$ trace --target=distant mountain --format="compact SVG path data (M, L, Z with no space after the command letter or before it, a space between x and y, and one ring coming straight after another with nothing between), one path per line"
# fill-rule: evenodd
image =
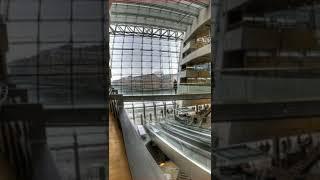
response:
M113 81L112 84L113 85L117 86L121 86L126 89L137 90L157 90L172 89L173 87L173 80L174 82L172 75L167 75L160 73L151 73L153 74L149 74L138 76L132 76L124 77L118 80Z

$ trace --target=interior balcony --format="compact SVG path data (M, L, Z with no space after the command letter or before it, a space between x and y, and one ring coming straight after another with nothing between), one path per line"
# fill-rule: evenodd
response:
M184 57L197 50L211 43L211 38L208 32L203 32L190 41L183 47L182 52L182 56Z
M180 78L208 78L210 77L210 73L208 71L202 70L199 71L191 69L188 69L181 71Z
M211 84L206 84L190 83L182 83L178 86L177 93L178 94L204 94L211 93Z
M184 43L187 44L185 43L189 41L200 31L209 31L210 26L211 12L211 8L209 5L208 8L202 9L199 14L197 18L193 20L192 25L190 26L188 26L188 28L185 34Z
M211 61L210 57L211 53L211 44L208 44L192 52L182 59L180 65L191 65L207 63Z

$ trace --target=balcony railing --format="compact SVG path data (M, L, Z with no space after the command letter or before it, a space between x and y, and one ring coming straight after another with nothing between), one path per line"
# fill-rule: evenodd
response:
M183 65L189 63L195 62L200 63L198 62L206 63L210 62L210 58L205 58L205 57L210 55L211 51L211 44L208 44L204 46L198 49L197 49L189 54L186 54L183 58L180 64L181 65ZM199 61L199 57L201 59L202 57L202 61Z
M185 77L192 78L202 77L203 78L209 78L210 76L210 72L207 70L199 70L188 69L181 71L181 73L180 77L185 78Z
M185 84L181 84L179 85L177 90L177 94L204 94L211 93L211 84L202 84L192 83L189 83Z

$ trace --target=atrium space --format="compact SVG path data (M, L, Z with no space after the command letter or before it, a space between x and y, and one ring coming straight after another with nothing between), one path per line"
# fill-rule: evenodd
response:
M110 144L109 157L113 156L120 147L126 152L126 157L121 164L116 161L109 161L110 179L117 179L119 169L127 169L126 174L130 174L127 178L134 179L140 175L149 179L170 179L174 180L187 179L197 180L202 179L211 179L211 47L210 16L211 18L210 4L209 0L193 1L182 0L176 1L127 1L112 1L109 11L110 15L109 37L110 57L110 96L112 100L110 108L112 118L108 121L116 121L120 126L124 145L117 143ZM139 147L131 147L132 142ZM109 142L113 141L110 135ZM123 154L118 157L123 158Z

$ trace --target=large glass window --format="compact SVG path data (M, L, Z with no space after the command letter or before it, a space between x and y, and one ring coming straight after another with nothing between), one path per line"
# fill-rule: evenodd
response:
M110 63L112 75L110 84L122 94L131 95L156 94L171 94L174 92L173 87L173 82L177 77L181 40L179 39L171 39L167 37L153 37L152 34L147 35L135 34L110 34L110 47L111 63Z

